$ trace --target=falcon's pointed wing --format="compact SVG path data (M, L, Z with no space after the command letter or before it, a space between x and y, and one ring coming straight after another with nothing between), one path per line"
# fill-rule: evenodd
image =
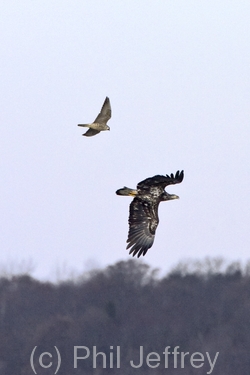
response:
M148 249L152 247L154 240L155 236L155 232L159 222L158 215L158 207L159 203L153 204L147 201L137 197L136 196L130 205L129 226L129 230L127 244L128 242L127 249L131 248L129 253L134 256L137 254L138 259L141 255L145 255Z
M146 190L151 188L152 187L156 186L160 186L164 189L166 186L174 184L181 183L184 177L184 171L182 170L181 172L177 171L175 175L172 173L169 175L164 176L162 175L157 175L153 177L149 178L146 179L138 183L137 188L137 189L141 189Z
M100 112L96 118L94 122L95 123L104 123L106 124L111 117L111 108L110 101L108 97L107 96L104 102L104 103Z
M93 136L99 133L100 133L100 131L95 129L89 128L86 133L85 133L81 135L86 136L90 137L88 136Z

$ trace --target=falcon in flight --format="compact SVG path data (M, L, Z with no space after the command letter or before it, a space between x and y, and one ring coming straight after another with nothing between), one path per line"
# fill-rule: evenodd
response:
M175 175L171 174L166 176L158 175L144 180L138 183L136 190L125 187L116 191L117 195L134 197L134 198L130 205L129 222L129 230L127 242L127 249L130 249L129 254L139 257L146 254L149 248L151 248L153 244L157 227L159 222L158 211L159 202L180 198L176 195L167 193L164 188L169 185L181 183L184 177L184 171L177 171Z
M88 136L93 136L97 134L101 131L108 130L110 130L110 128L107 124L108 121L111 117L111 108L110 101L108 97L107 96L100 112L96 118L93 123L87 124L79 124L77 125L83 127L87 127L89 128L86 133L85 133L81 135Z

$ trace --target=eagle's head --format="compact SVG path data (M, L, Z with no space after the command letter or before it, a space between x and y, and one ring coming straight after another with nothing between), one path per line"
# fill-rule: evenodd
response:
M161 196L161 201L166 201L175 199L179 199L179 196L174 194L170 194L165 191L164 191Z

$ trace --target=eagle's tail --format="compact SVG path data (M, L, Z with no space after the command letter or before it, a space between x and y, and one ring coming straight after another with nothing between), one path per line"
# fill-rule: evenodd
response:
M89 124L78 124L78 126L85 127L89 127Z
M123 187L125 188L118 189L116 192L117 195L126 196L136 196L137 194L137 190L131 189L127 187Z

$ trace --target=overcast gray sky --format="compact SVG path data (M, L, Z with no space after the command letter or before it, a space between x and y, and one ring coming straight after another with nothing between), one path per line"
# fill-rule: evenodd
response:
M0 141L1 155L0 218L1 265L31 261L34 265L33 276L41 278L50 278L58 267L80 271L92 266L102 267L130 257L126 248L130 197L117 197L114 191L123 186L135 187L138 182L153 175L174 173L179 169L185 169L185 178L182 184L168 187L167 192L180 195L181 200L161 203L159 210L160 220L154 244L144 259L148 264L166 271L185 258L223 257L244 262L249 258L249 238L250 216L249 204L250 116L250 2L241 0L233 1L146 0L108 1L50 1L2 1L0 6L1 32L0 56L1 134ZM112 108L111 130L90 138L82 137L82 129L76 124L94 121L107 95L110 99Z

